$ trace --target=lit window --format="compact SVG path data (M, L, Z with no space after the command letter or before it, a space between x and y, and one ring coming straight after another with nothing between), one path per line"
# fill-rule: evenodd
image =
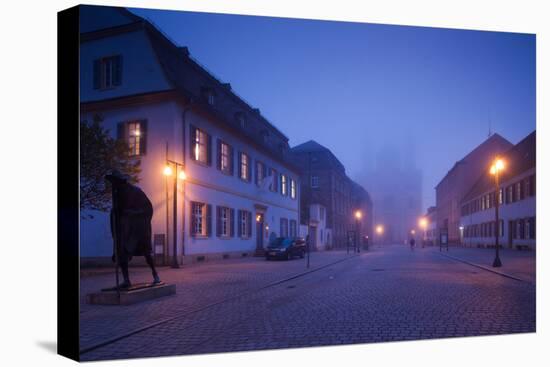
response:
M283 174L281 174L281 194L285 196L288 194L287 189L287 176Z
M208 149L208 135L203 131L195 127L194 131L193 154L193 160L204 163L208 163L208 159L207 155Z
M239 176L242 180L249 181L250 181L250 167L249 156L245 153L240 152L240 169Z
M141 130L141 126L140 122L129 122L127 126L128 132L128 141L127 141L131 156L137 156L141 154L141 144L142 138Z
M233 170L232 165L232 150L231 146L226 143L219 141L218 148L218 167L222 172L232 174Z
M291 179L290 182L290 195L292 199L295 199L296 197L296 181L293 179Z

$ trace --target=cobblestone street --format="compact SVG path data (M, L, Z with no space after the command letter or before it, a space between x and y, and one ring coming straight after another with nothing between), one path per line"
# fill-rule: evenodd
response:
M317 270L295 277L306 270L304 260L266 262L258 258L200 265L186 269L164 270L161 274L165 281L177 283L177 296L124 307L83 305L81 312L81 347L83 360L112 359L314 346L529 332L535 332L535 287L533 283L508 278L443 256L434 248L418 248L411 252L407 246L397 245L379 248L353 256L338 252L316 253L312 255L312 268ZM81 282L83 294L108 283L112 275L84 277ZM150 275L139 269L136 280ZM527 267L534 266L534 262L524 261ZM516 269L522 261L516 260Z

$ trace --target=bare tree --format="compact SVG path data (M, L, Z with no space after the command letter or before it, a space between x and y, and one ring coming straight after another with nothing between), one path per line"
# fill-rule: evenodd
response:
M80 122L80 206L81 210L91 210L106 211L110 210L111 194L110 185L105 181L104 176L108 173L115 169L128 176L131 183L138 183L138 176L141 171L139 159L130 156L130 152L127 143L122 140L112 138L109 134L109 130L105 129L102 124L101 116L95 115L93 121L89 122L85 120Z

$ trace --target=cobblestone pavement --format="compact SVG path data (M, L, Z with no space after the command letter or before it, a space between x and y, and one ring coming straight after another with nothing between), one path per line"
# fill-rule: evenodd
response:
M526 281L532 282L536 281L536 251L522 251L506 249L499 249L499 256L502 262L502 267L494 269L500 272L513 276ZM442 254L447 254L465 261L486 267L491 268L495 255L495 249L474 248L456 247L450 247L448 252L443 248ZM439 247L429 247L435 251L439 251Z
M406 245L382 247L292 280L251 292L182 316L83 354L82 360L91 360L176 355L344 344L497 334L535 332L535 285L514 280L441 256L430 249L409 250ZM126 323L134 322L129 318Z
M85 295L114 285L114 274L102 272L98 275L82 277L80 281L80 296L81 300L80 319L80 349L86 350L97 345L159 322L167 320L175 316L199 310L207 306L226 300L244 293L253 291L277 281L306 272L306 259L294 259L290 261L266 261L262 258L252 257L250 258L201 263L176 269L166 268L159 268L160 277L164 282L176 284L176 295L128 306L106 306L90 305L85 303ZM310 270L354 256L344 251L332 251L311 253ZM151 274L148 268L130 268L130 275L133 283L152 281Z

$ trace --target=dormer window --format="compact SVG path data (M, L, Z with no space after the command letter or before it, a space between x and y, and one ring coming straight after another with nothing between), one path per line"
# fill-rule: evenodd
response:
M261 134L262 140L265 143L269 142L268 141L269 134L267 130L262 130L260 134Z
M94 89L109 89L121 85L122 75L122 55L115 55L94 60L93 67L93 77Z
M246 128L246 120L245 116L243 112L238 112L235 114L235 118L241 128L244 129Z
M203 97L208 104L212 106L215 104L215 93L213 89L209 88L204 88L203 87L202 92Z

